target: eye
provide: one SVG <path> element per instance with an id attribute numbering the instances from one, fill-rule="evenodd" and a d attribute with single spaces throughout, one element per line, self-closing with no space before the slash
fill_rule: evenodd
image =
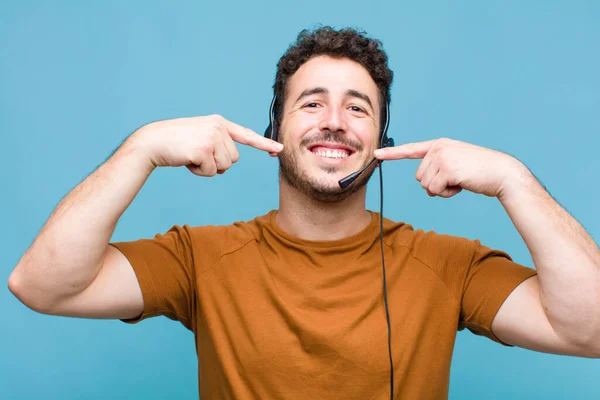
<path id="1" fill-rule="evenodd" d="M 314 102 L 309 102 L 311 103 L 308 103 L 304 106 L 310 108 L 314 108 L 318 107 L 318 103 Z"/>
<path id="2" fill-rule="evenodd" d="M 365 111 L 365 110 L 358 106 L 354 105 L 352 106 L 350 106 L 350 108 L 351 110 L 356 112 L 360 112 L 364 113 Z"/>

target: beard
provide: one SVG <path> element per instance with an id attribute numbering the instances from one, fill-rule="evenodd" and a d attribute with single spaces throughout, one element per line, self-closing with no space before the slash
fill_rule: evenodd
<path id="1" fill-rule="evenodd" d="M 331 186 L 331 179 L 323 178 L 319 179 L 311 176 L 304 170 L 299 167 L 298 156 L 298 152 L 293 149 L 286 147 L 279 153 L 280 176 L 285 182 L 307 196 L 315 200 L 328 203 L 333 203 L 342 201 L 358 191 L 367 184 L 376 167 L 377 163 L 365 171 L 351 184 L 346 189 L 342 189 L 336 181 L 335 185 Z M 359 151 L 363 149 L 362 144 L 350 141 L 344 136 L 338 133 L 330 132 L 325 132 L 321 134 L 303 139 L 300 144 L 300 148 L 307 152 L 311 142 L 330 142 L 344 145 Z M 327 165 L 325 166 L 319 166 L 321 170 L 330 175 L 337 173 L 341 167 L 334 165 Z M 372 160 L 366 160 L 356 171 L 365 167 Z"/>

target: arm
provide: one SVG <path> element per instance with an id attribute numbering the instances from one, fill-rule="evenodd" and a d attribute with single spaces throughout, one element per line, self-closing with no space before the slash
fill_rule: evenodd
<path id="1" fill-rule="evenodd" d="M 544 352 L 589 357 L 600 357 L 600 262 L 600 251 L 590 236 L 569 214 L 554 201 L 522 163 L 506 154 L 459 141 L 444 138 L 424 142 L 407 144 L 375 151 L 375 156 L 380 160 L 422 159 L 415 177 L 430 196 L 451 197 L 465 190 L 499 199 L 529 248 L 539 276 L 524 281 L 510 294 L 501 307 L 492 324 L 492 332 L 505 343 Z"/>
<path id="2" fill-rule="evenodd" d="M 131 265 L 119 251 L 108 244 L 118 220 L 137 194 L 152 171 L 158 166 L 185 166 L 196 175 L 211 176 L 227 170 L 240 157 L 233 140 L 275 154 L 282 150 L 282 145 L 218 116 L 208 116 L 161 121 L 149 124 L 134 133 L 112 157 L 63 199 L 9 277 L 9 290 L 27 306 L 42 313 L 80 317 L 129 319 L 138 316 L 143 310 L 143 298 L 139 284 Z"/>
<path id="3" fill-rule="evenodd" d="M 127 260 L 114 248 L 108 248 L 108 243 L 119 218 L 132 201 L 154 168 L 149 159 L 133 140 L 128 140 L 117 150 L 113 156 L 67 195 L 56 208 L 9 278 L 9 288 L 25 305 L 37 311 L 52 314 L 70 314 L 68 310 L 78 306 L 73 299 L 88 288 L 98 276 L 106 276 L 108 281 L 120 281 L 120 286 L 105 285 L 107 301 L 116 302 L 111 313 L 106 313 L 101 316 L 123 318 L 132 317 L 140 313 L 143 306 L 142 295 L 134 273 Z M 81 316 L 86 307 L 82 306 L 74 311 Z M 105 260 L 109 262 L 101 275 Z"/>
<path id="4" fill-rule="evenodd" d="M 505 342 L 531 348 L 543 347 L 546 351 L 590 357 L 600 357 L 600 266 L 600 251 L 590 236 L 578 222 L 551 197 L 523 165 L 507 181 L 498 197 L 531 253 L 538 275 L 522 284 L 508 297 L 495 318 L 492 328 L 497 336 Z"/>

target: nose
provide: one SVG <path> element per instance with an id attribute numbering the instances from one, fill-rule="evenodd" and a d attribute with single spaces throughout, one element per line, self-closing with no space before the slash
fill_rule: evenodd
<path id="1" fill-rule="evenodd" d="M 319 129 L 323 131 L 327 130 L 331 132 L 340 132 L 342 133 L 347 131 L 347 126 L 343 112 L 341 108 L 333 106 L 328 106 L 322 114 L 322 118 L 319 122 Z"/>

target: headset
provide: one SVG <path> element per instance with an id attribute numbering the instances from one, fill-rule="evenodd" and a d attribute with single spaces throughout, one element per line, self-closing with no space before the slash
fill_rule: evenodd
<path id="1" fill-rule="evenodd" d="M 387 295 L 387 285 L 384 256 L 383 235 L 383 176 L 381 164 L 384 161 L 373 158 L 365 167 L 339 180 L 338 183 L 342 189 L 345 189 L 351 184 L 366 170 L 376 161 L 379 166 L 380 188 L 380 244 L 382 265 L 383 287 L 383 293 L 387 324 L 388 332 L 388 350 L 390 365 L 390 400 L 394 399 L 394 372 L 391 345 L 391 327 L 389 309 Z M 277 96 L 275 95 L 271 102 L 269 114 L 269 124 L 263 136 L 278 142 L 278 127 L 276 123 L 275 110 L 276 110 Z M 394 139 L 387 136 L 390 117 L 389 102 L 385 103 L 385 119 L 380 134 L 380 139 L 379 148 L 390 147 L 394 147 Z"/>

